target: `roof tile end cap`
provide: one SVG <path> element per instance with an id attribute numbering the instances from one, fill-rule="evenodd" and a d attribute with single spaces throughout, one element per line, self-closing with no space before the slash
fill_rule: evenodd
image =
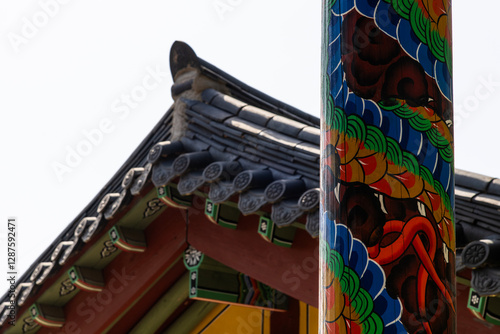
<path id="1" fill-rule="evenodd" d="M 182 70 L 189 67 L 197 69 L 201 69 L 198 57 L 192 48 L 187 44 L 181 41 L 177 41 L 173 43 L 170 52 L 170 66 L 172 77 L 175 82 L 176 75 Z"/>

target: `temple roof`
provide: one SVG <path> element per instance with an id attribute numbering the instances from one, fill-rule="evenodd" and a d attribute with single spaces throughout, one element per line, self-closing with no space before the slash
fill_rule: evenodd
<path id="1" fill-rule="evenodd" d="M 500 202 L 500 179 L 456 169 L 456 180 L 455 197 L 456 203 L 457 223 L 469 226 L 474 226 L 475 233 L 469 230 L 465 233 L 463 242 L 467 242 L 476 239 L 479 235 L 486 236 L 490 234 L 500 234 L 500 218 L 499 214 Z"/>
<path id="2" fill-rule="evenodd" d="M 307 228 L 311 235 L 316 236 L 318 232 L 320 129 L 318 119 L 267 96 L 247 86 L 198 58 L 186 44 L 175 43 L 171 52 L 171 65 L 174 82 L 172 93 L 175 102 L 172 114 L 173 129 L 168 139 L 153 146 L 148 155 L 148 163 L 152 165 L 152 182 L 157 188 L 178 179 L 176 188 L 183 197 L 205 187 L 209 199 L 218 204 L 233 198 L 244 215 L 255 213 L 265 206 L 270 206 L 271 219 L 279 226 L 290 225 L 303 215 L 307 215 Z"/>
<path id="3" fill-rule="evenodd" d="M 499 295 L 500 289 L 500 179 L 460 170 L 456 170 L 456 187 L 455 191 L 456 209 L 457 257 L 456 269 L 458 273 L 470 271 L 471 287 L 481 295 Z"/>
<path id="4" fill-rule="evenodd" d="M 201 195 L 211 200 L 213 204 L 230 203 L 244 215 L 254 214 L 267 216 L 278 226 L 293 226 L 307 231 L 312 238 L 318 236 L 319 216 L 319 178 L 320 138 L 319 119 L 255 90 L 208 63 L 197 57 L 189 45 L 177 41 L 172 47 L 170 57 L 172 74 L 174 81 L 171 91 L 174 102 L 165 115 L 108 183 L 35 262 L 19 280 L 16 291 L 17 303 L 21 306 L 43 288 L 44 282 L 49 278 L 61 274 L 60 270 L 87 246 L 95 242 L 101 231 L 111 225 L 126 211 L 153 186 L 157 188 L 160 196 L 162 191 L 173 191 L 168 196 L 173 205 L 180 205 L 193 194 Z M 6 320 L 9 294 L 5 294 L 1 305 L 2 323 Z"/>
<path id="5" fill-rule="evenodd" d="M 158 197 L 166 196 L 173 206 L 181 206 L 194 194 L 207 198 L 213 205 L 226 204 L 245 216 L 254 214 L 268 217 L 279 227 L 291 226 L 305 230 L 312 239 L 318 235 L 319 219 L 320 123 L 319 119 L 255 90 L 198 57 L 189 46 L 177 41 L 172 48 L 170 58 L 172 74 L 174 81 L 171 91 L 174 102 L 165 115 L 114 176 L 18 281 L 16 298 L 18 306 L 35 297 L 48 278 L 60 275 L 63 267 L 88 244 L 94 243 L 100 231 L 113 225 L 117 217 L 131 208 L 131 203 L 142 197 L 154 186 L 158 192 Z M 456 218 L 459 255 L 466 253 L 461 250 L 485 245 L 485 252 L 499 251 L 478 240 L 500 240 L 500 180 L 468 172 L 456 170 Z M 494 256 L 485 255 L 485 261 L 466 261 L 466 256 L 458 256 L 457 271 L 472 269 L 472 285 L 481 291 L 482 282 L 474 284 L 474 271 L 494 278 L 497 263 Z M 5 322 L 8 312 L 9 294 L 5 294 L 0 305 L 1 323 Z"/>

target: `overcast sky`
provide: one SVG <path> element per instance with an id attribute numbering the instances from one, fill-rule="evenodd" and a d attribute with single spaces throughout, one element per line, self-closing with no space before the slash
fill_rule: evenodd
<path id="1" fill-rule="evenodd" d="M 319 117 L 320 100 L 320 54 L 321 6 L 319 1 L 211 0 L 167 1 L 153 0 L 132 1 L 22 0 L 0 3 L 0 137 L 1 163 L 0 223 L 0 295 L 8 287 L 2 276 L 7 270 L 6 247 L 7 217 L 14 216 L 18 218 L 18 272 L 24 271 L 80 212 L 113 175 L 171 105 L 169 61 L 169 50 L 175 39 L 187 42 L 199 56 L 248 84 L 274 97 Z M 456 167 L 499 177 L 497 146 L 497 108 L 500 98 L 500 41 L 495 37 L 498 31 L 496 9 L 466 5 L 464 1 L 455 1 L 453 10 L 455 133 Z M 134 92 L 146 92 L 136 100 L 127 101 L 127 96 Z M 74 156 L 78 150 L 87 154 L 79 159 Z M 492 0 L 482 2 L 497 6 Z"/>

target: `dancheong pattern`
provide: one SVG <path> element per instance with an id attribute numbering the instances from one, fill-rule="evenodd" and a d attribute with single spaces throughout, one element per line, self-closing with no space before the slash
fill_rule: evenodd
<path id="1" fill-rule="evenodd" d="M 454 302 L 455 290 L 454 259 L 455 255 L 453 135 L 452 115 L 451 4 L 448 0 L 324 0 L 323 34 L 322 193 L 322 218 L 320 232 L 323 292 L 320 297 L 322 333 L 454 333 L 456 312 Z"/>

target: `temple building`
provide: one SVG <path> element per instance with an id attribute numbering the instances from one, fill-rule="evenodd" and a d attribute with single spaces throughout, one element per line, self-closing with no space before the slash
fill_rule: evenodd
<path id="1" fill-rule="evenodd" d="M 5 333 L 282 333 L 318 333 L 318 292 L 320 193 L 320 120 L 248 86 L 197 56 L 187 44 L 177 41 L 171 48 L 170 63 L 174 83 L 171 89 L 173 104 L 155 127 L 112 178 L 17 282 L 14 298 L 8 293 L 3 296 L 0 306 L 0 332 Z M 457 294 L 458 332 L 498 333 L 500 326 L 500 229 L 500 179 L 457 170 L 455 195 L 457 243 Z M 10 325 L 11 307 L 15 307 L 15 326 Z"/>

